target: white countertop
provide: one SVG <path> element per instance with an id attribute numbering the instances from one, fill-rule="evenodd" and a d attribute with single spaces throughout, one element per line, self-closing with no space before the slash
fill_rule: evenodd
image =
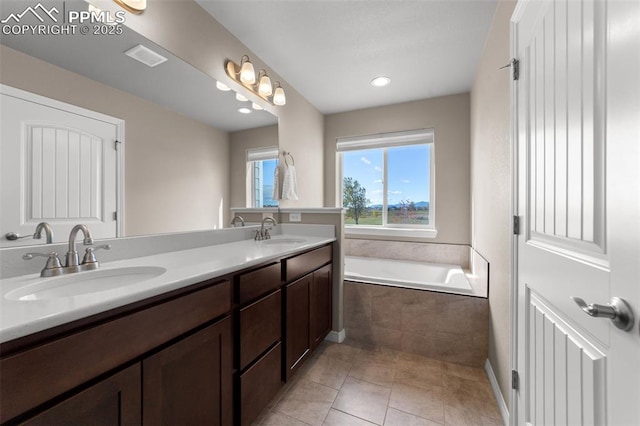
<path id="1" fill-rule="evenodd" d="M 127 267 L 152 266 L 166 268 L 166 273 L 139 283 L 108 290 L 81 295 L 40 300 L 12 300 L 5 297 L 8 293 L 24 286 L 56 279 L 57 278 L 40 278 L 39 273 L 0 280 L 0 343 L 8 341 L 148 298 L 257 265 L 332 242 L 335 238 L 290 234 L 274 236 L 272 240 L 283 239 L 299 239 L 305 242 L 282 244 L 266 244 L 262 241 L 245 240 L 241 241 L 110 262 L 102 264 L 99 271 Z M 92 270 L 75 274 L 92 274 Z"/>

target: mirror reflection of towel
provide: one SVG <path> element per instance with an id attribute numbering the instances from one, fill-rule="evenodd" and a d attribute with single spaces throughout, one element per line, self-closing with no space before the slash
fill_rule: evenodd
<path id="1" fill-rule="evenodd" d="M 295 168 L 293 165 L 286 167 L 283 181 L 282 190 L 282 200 L 298 200 L 297 185 L 297 180 Z"/>

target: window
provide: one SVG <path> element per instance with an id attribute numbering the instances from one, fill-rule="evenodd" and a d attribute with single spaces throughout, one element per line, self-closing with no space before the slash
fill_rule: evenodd
<path id="1" fill-rule="evenodd" d="M 434 230 L 434 168 L 433 129 L 422 130 L 349 138 L 338 139 L 337 148 L 339 155 L 342 173 L 341 180 L 341 197 L 344 207 L 348 209 L 345 219 L 345 223 L 350 231 L 354 231 L 358 228 L 375 228 L 389 230 L 396 233 L 402 228 Z"/>
<path id="2" fill-rule="evenodd" d="M 252 149 L 247 151 L 247 207 L 263 208 L 264 207 L 278 207 L 278 199 L 273 199 L 274 179 L 275 170 L 278 163 L 278 147 L 271 147 L 267 148 Z"/>

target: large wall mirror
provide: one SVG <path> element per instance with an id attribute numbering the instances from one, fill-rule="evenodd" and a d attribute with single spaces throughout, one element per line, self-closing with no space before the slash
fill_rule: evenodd
<path id="1" fill-rule="evenodd" d="M 245 166 L 237 163 L 246 149 L 278 145 L 277 118 L 266 111 L 253 109 L 252 103 L 239 101 L 233 92 L 216 89 L 216 81 L 124 25 L 111 34 L 94 34 L 90 25 L 88 34 L 59 34 L 7 33 L 0 38 L 0 82 L 10 96 L 2 95 L 2 173 L 0 192 L 13 196 L 1 206 L 0 247 L 45 243 L 29 238 L 39 221 L 55 222 L 55 242 L 67 241 L 69 227 L 85 221 L 92 228 L 91 219 L 98 215 L 98 223 L 112 217 L 119 237 L 222 228 L 229 225 L 229 207 L 245 207 Z M 70 112 L 85 117 L 84 111 L 94 112 L 97 124 L 115 119 L 116 138 L 124 137 L 122 173 L 107 173 L 98 166 L 86 166 L 104 151 L 102 145 L 83 151 L 77 146 L 86 135 L 90 140 L 94 131 L 77 130 L 72 120 L 67 128 L 46 124 L 54 114 L 45 111 L 36 119 L 20 121 L 21 106 L 15 103 L 21 91 L 36 95 L 26 101 L 39 107 L 60 110 L 55 103 L 48 105 L 44 99 L 52 99 L 79 109 Z M 40 24 L 32 14 L 22 14 L 28 4 L 21 1 L 2 1 L 2 19 L 22 15 L 20 24 Z M 139 45 L 144 46 L 167 60 L 151 68 L 123 53 Z M 124 195 L 115 205 L 124 207 L 116 214 L 97 193 L 111 185 L 121 188 Z M 59 2 L 58 9 L 87 10 L 87 2 L 66 1 L 44 3 L 49 10 Z M 11 231 L 26 238 L 10 241 L 4 236 Z M 154 61 L 153 54 L 143 50 L 140 56 Z M 13 126 L 14 134 L 6 133 L 5 121 Z M 120 182 L 106 182 L 111 176 L 123 178 Z M 96 238 L 113 236 L 96 231 Z M 14 218 L 12 223 L 4 223 L 9 216 Z M 238 112 L 243 107 L 250 113 Z"/>

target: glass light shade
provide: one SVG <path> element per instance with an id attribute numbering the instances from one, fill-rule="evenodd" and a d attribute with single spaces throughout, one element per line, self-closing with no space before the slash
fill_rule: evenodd
<path id="1" fill-rule="evenodd" d="M 126 10 L 132 13 L 136 14 L 140 14 L 146 9 L 147 5 L 147 0 L 115 0 L 113 1 Z"/>
<path id="2" fill-rule="evenodd" d="M 240 71 L 240 82 L 247 84 L 255 84 L 256 80 L 256 76 L 254 68 L 252 63 L 248 59 L 242 63 Z"/>
<path id="3" fill-rule="evenodd" d="M 259 87 L 258 90 L 260 95 L 267 96 L 271 96 L 273 92 L 273 89 L 272 84 L 270 79 L 267 75 L 263 75 L 260 79 L 259 83 Z"/>
<path id="4" fill-rule="evenodd" d="M 249 99 L 239 93 L 236 93 L 236 99 L 239 101 L 243 102 L 247 102 Z"/>
<path id="5" fill-rule="evenodd" d="M 286 100 L 285 93 L 283 89 L 283 88 L 278 86 L 274 91 L 273 102 L 276 105 L 281 106 L 286 104 Z"/>
<path id="6" fill-rule="evenodd" d="M 229 87 L 222 83 L 218 81 L 217 83 L 216 81 L 216 88 L 222 91 L 230 91 L 231 89 Z"/>
<path id="7" fill-rule="evenodd" d="M 252 108 L 255 110 L 259 111 L 264 109 L 263 107 L 258 104 L 254 103 L 252 103 Z"/>

